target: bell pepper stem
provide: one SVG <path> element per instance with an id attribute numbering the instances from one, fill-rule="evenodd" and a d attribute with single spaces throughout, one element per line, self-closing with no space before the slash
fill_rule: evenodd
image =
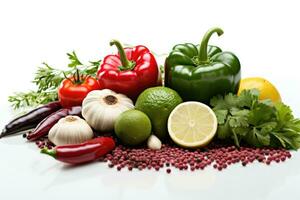
<path id="1" fill-rule="evenodd" d="M 115 46 L 117 47 L 120 57 L 120 61 L 121 59 L 122 66 L 119 66 L 119 69 L 123 71 L 124 70 L 131 70 L 135 67 L 135 63 L 131 61 L 128 60 L 126 56 L 126 54 L 123 47 L 119 41 L 117 40 L 111 40 L 110 42 L 110 46 L 116 45 Z"/>
<path id="2" fill-rule="evenodd" d="M 56 151 L 53 149 L 43 148 L 43 150 L 42 148 L 40 152 L 42 152 L 40 153 L 46 154 L 53 157 L 54 158 L 56 158 Z"/>
<path id="3" fill-rule="evenodd" d="M 207 55 L 207 50 L 208 42 L 213 33 L 217 33 L 219 37 L 220 36 L 223 34 L 223 30 L 221 28 L 216 27 L 209 29 L 205 34 L 202 39 L 200 46 L 198 57 L 200 63 L 207 63 L 209 62 L 208 53 Z"/>

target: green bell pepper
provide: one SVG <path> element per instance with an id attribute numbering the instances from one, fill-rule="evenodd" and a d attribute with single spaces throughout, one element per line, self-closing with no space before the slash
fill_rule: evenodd
<path id="1" fill-rule="evenodd" d="M 185 101 L 199 101 L 208 104 L 211 98 L 216 95 L 223 95 L 230 92 L 237 93 L 241 76 L 241 69 L 239 60 L 232 52 L 223 52 L 219 47 L 207 45 L 212 33 L 217 33 L 219 37 L 223 34 L 223 30 L 219 28 L 213 28 L 208 30 L 204 36 L 200 45 L 196 45 L 189 43 L 175 45 L 165 61 L 165 86 L 169 87 L 177 91 L 183 99 Z"/>

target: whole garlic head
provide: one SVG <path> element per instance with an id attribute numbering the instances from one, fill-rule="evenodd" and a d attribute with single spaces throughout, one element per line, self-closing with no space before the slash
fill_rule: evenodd
<path id="1" fill-rule="evenodd" d="M 132 100 L 122 94 L 118 94 L 111 90 L 107 89 L 101 90 L 96 90 L 89 92 L 85 99 L 83 100 L 82 107 L 82 115 L 89 125 L 96 130 L 101 131 L 109 131 L 113 130 L 116 119 L 121 113 L 127 110 L 135 108 L 134 107 Z"/>
<path id="2" fill-rule="evenodd" d="M 50 141 L 56 145 L 76 144 L 81 143 L 88 140 L 93 138 L 93 131 L 86 121 L 77 116 L 73 116 L 69 115 L 61 119 L 50 129 L 48 137 Z"/>

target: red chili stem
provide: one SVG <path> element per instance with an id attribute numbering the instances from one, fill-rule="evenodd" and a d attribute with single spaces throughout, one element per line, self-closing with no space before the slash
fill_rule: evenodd
<path id="1" fill-rule="evenodd" d="M 54 149 L 49 149 L 46 147 L 44 147 L 41 151 L 41 153 L 46 154 L 53 157 L 54 158 L 56 158 L 56 150 Z"/>

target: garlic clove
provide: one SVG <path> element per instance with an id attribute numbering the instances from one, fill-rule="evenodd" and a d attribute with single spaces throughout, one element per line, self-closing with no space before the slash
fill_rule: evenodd
<path id="1" fill-rule="evenodd" d="M 148 138 L 147 143 L 148 148 L 155 150 L 157 150 L 161 149 L 162 144 L 158 137 L 154 136 L 156 135 L 152 135 Z"/>

